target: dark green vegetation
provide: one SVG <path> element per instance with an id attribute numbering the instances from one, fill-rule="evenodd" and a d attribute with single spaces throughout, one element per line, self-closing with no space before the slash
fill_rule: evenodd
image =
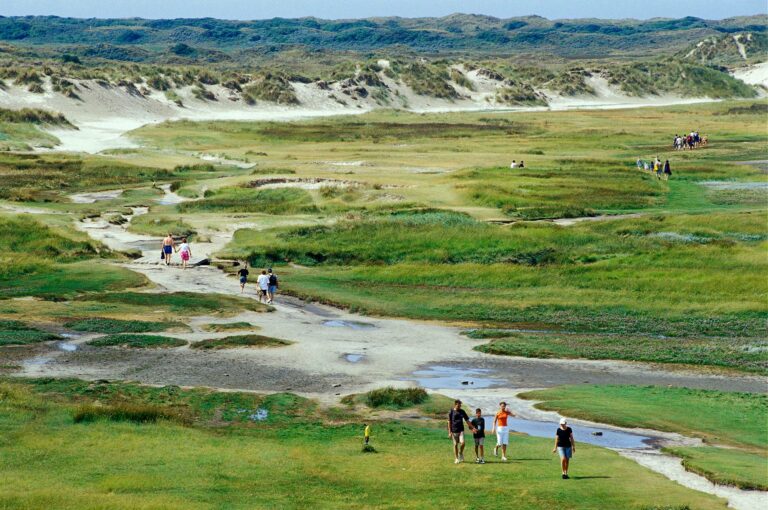
<path id="1" fill-rule="evenodd" d="M 95 60 L 174 63 L 211 62 L 238 64 L 244 60 L 256 61 L 265 54 L 282 61 L 289 56 L 308 60 L 309 48 L 364 52 L 376 49 L 395 48 L 425 52 L 497 53 L 501 50 L 518 54 L 540 51 L 566 57 L 599 57 L 607 55 L 636 55 L 686 47 L 706 37 L 744 31 L 765 32 L 765 16 L 744 17 L 715 21 L 696 18 L 637 20 L 549 20 L 536 16 L 502 19 L 478 15 L 456 14 L 440 18 L 383 18 L 333 21 L 313 18 L 234 21 L 211 19 L 146 20 L 140 19 L 101 19 L 91 20 L 49 17 L 0 18 L 0 39 L 16 46 L 23 53 L 36 56 L 53 56 L 75 64 Z"/>
<path id="2" fill-rule="evenodd" d="M 45 110 L 30 108 L 25 108 L 18 110 L 12 110 L 0 108 L 0 122 L 13 123 L 20 123 L 43 124 L 73 127 L 71 123 L 60 113 L 55 113 Z"/>
<path id="3" fill-rule="evenodd" d="M 427 392 L 421 388 L 416 388 L 398 389 L 390 387 L 374 390 L 365 394 L 365 403 L 372 408 L 383 408 L 398 409 L 412 407 L 423 403 L 427 400 L 428 396 Z"/>
<path id="4" fill-rule="evenodd" d="M 100 333 L 110 334 L 121 333 L 140 333 L 162 331 L 174 329 L 189 329 L 186 325 L 180 322 L 156 321 L 121 320 L 117 319 L 98 317 L 92 317 L 88 318 L 76 319 L 64 323 L 65 327 L 76 331 Z"/>
<path id="5" fill-rule="evenodd" d="M 175 411 L 160 406 L 129 404 L 123 403 L 115 405 L 98 405 L 88 404 L 78 407 L 74 413 L 74 423 L 90 423 L 99 420 L 107 420 L 119 422 L 131 422 L 139 424 L 155 423 L 159 420 L 168 420 L 183 423 L 187 422 L 188 418 Z"/>
<path id="6" fill-rule="evenodd" d="M 61 339 L 58 335 L 46 332 L 33 327 L 23 322 L 12 320 L 0 320 L 0 346 L 9 345 L 22 345 Z"/>
<path id="7" fill-rule="evenodd" d="M 765 452 L 768 445 L 768 422 L 764 419 L 768 412 L 768 396 L 761 394 L 729 393 L 681 388 L 622 386 L 600 386 L 583 385 L 556 388 L 525 393 L 520 397 L 544 401 L 536 407 L 557 411 L 563 415 L 626 427 L 643 427 L 702 438 L 706 443 L 726 445 L 731 448 L 671 448 L 669 452 L 683 456 L 686 467 L 713 480 L 749 488 L 768 488 L 768 473 L 765 468 L 768 459 Z"/>
<path id="8" fill-rule="evenodd" d="M 445 490 L 446 483 L 456 491 L 473 495 L 473 505 L 497 506 L 501 492 L 487 489 L 498 486 L 504 494 L 515 493 L 515 507 L 528 510 L 561 506 L 561 496 L 551 488 L 558 480 L 558 460 L 550 455 L 551 440 L 516 436 L 514 463 L 489 463 L 480 470 L 474 465 L 453 466 L 443 423 L 379 421 L 347 411 L 320 410 L 315 402 L 289 394 L 262 395 L 172 387 L 154 388 L 125 384 L 102 384 L 71 380 L 38 380 L 0 383 L 0 425 L 13 440 L 0 442 L 4 476 L 0 480 L 0 505 L 11 507 L 79 509 L 106 506 L 113 509 L 144 508 L 184 509 L 226 506 L 234 509 L 264 507 L 360 508 L 381 506 L 382 501 L 395 508 L 416 509 L 455 505 L 455 493 Z M 610 451 L 585 445 L 580 451 L 579 467 L 567 492 L 573 510 L 609 508 L 689 507 L 704 510 L 724 509 L 722 500 L 683 488 Z M 361 454 L 362 425 L 370 422 L 376 455 Z M 318 470 L 316 453 L 322 448 L 328 469 Z M 301 485 L 301 491 L 277 491 L 275 487 Z M 107 410 L 101 412 L 81 407 L 97 402 Z M 140 406 L 139 412 L 120 413 L 128 406 Z M 87 409 L 89 421 L 74 422 Z"/>
<path id="9" fill-rule="evenodd" d="M 203 340 L 192 344 L 192 347 L 198 349 L 215 349 L 238 348 L 244 348 L 277 347 L 286 346 L 292 343 L 288 341 L 256 334 L 249 334 L 247 335 L 238 335 L 221 338 Z"/>
<path id="10" fill-rule="evenodd" d="M 697 365 L 719 366 L 763 373 L 768 373 L 768 357 L 765 353 L 768 344 L 755 338 L 698 336 L 693 338 L 679 337 L 633 336 L 630 326 L 626 334 L 593 335 L 560 333 L 542 334 L 518 333 L 502 330 L 475 330 L 468 333 L 471 338 L 493 338 L 490 343 L 475 347 L 479 351 L 491 354 L 540 358 L 566 358 L 611 359 Z"/>
<path id="11" fill-rule="evenodd" d="M 127 334 L 112 334 L 89 341 L 88 345 L 99 347 L 104 347 L 113 346 L 135 348 L 161 348 L 182 346 L 187 344 L 186 340 L 165 336 L 155 335 Z"/>

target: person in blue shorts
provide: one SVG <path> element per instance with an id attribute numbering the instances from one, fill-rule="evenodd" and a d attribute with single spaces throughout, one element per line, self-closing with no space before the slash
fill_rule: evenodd
<path id="1" fill-rule="evenodd" d="M 270 267 L 268 270 L 268 293 L 267 297 L 268 299 L 267 303 L 272 304 L 279 285 L 278 278 Z"/>
<path id="2" fill-rule="evenodd" d="M 567 424 L 567 420 L 563 417 L 560 421 L 560 426 L 556 431 L 555 442 L 555 446 L 552 451 L 553 453 L 556 451 L 560 454 L 562 473 L 562 479 L 569 479 L 568 472 L 570 459 L 575 451 L 575 442 L 572 429 Z"/>
<path id="3" fill-rule="evenodd" d="M 246 262 L 243 267 L 237 273 L 238 277 L 239 275 L 239 280 L 242 294 L 244 292 L 244 288 L 247 282 L 247 279 L 249 274 L 247 262 Z"/>

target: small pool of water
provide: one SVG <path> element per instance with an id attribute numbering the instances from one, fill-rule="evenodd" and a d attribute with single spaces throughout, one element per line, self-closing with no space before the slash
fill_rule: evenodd
<path id="1" fill-rule="evenodd" d="M 74 352 L 78 349 L 78 345 L 68 342 L 61 342 L 57 344 L 58 348 L 64 351 L 69 352 Z"/>
<path id="2" fill-rule="evenodd" d="M 575 440 L 577 444 L 584 443 L 610 448 L 621 448 L 625 449 L 650 448 L 648 441 L 652 439 L 645 436 L 616 431 L 610 429 L 589 427 L 577 425 L 572 425 Z M 511 430 L 525 433 L 531 436 L 540 437 L 554 438 L 555 432 L 559 425 L 554 422 L 535 421 L 517 418 L 510 418 L 508 423 Z M 489 437 L 493 418 L 485 415 L 487 434 Z M 491 446 L 496 442 L 491 440 Z M 592 434 L 597 432 L 599 435 Z"/>
<path id="3" fill-rule="evenodd" d="M 351 363 L 357 363 L 365 359 L 365 355 L 356 353 L 348 353 L 343 356 L 345 360 Z"/>
<path id="4" fill-rule="evenodd" d="M 422 370 L 413 372 L 414 378 L 421 387 L 429 389 L 452 389 L 485 388 L 495 387 L 503 385 L 506 381 L 489 376 L 493 371 L 485 369 L 434 365 Z"/>
<path id="5" fill-rule="evenodd" d="M 374 324 L 356 321 L 338 320 L 325 320 L 322 324 L 328 327 L 342 327 L 357 330 L 371 329 L 376 327 Z"/>

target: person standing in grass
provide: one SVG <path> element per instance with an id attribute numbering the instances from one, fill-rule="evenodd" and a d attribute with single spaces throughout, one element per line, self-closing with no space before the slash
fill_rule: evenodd
<path id="1" fill-rule="evenodd" d="M 366 424 L 364 424 L 364 444 L 368 446 L 370 439 L 370 425 Z"/>
<path id="2" fill-rule="evenodd" d="M 243 294 L 245 285 L 246 285 L 249 272 L 247 268 L 248 267 L 247 262 L 244 265 L 244 267 L 240 269 L 237 273 L 238 277 L 239 275 L 239 279 L 241 290 L 241 294 L 242 292 Z"/>
<path id="3" fill-rule="evenodd" d="M 278 288 L 278 278 L 273 272 L 272 268 L 268 268 L 268 276 L 269 280 L 268 285 L 268 299 L 267 303 L 272 304 L 276 293 Z"/>
<path id="4" fill-rule="evenodd" d="M 180 246 L 178 250 L 180 254 L 182 262 L 182 268 L 186 269 L 189 261 L 192 255 L 191 248 L 188 242 L 186 237 L 184 237 Z"/>
<path id="5" fill-rule="evenodd" d="M 671 175 L 671 170 L 669 160 L 665 160 L 664 168 L 663 170 L 664 176 L 664 180 L 668 180 Z"/>
<path id="6" fill-rule="evenodd" d="M 569 461 L 575 451 L 575 442 L 572 429 L 567 424 L 567 420 L 563 417 L 560 421 L 560 426 L 556 431 L 555 442 L 555 446 L 552 451 L 554 454 L 555 450 L 559 453 L 561 461 L 562 479 L 569 479 L 568 473 L 569 465 Z"/>
<path id="7" fill-rule="evenodd" d="M 259 302 L 267 302 L 268 298 L 269 282 L 269 278 L 266 270 L 262 270 L 261 274 L 257 277 L 257 283 L 259 290 Z"/>
<path id="8" fill-rule="evenodd" d="M 457 464 L 463 462 L 464 458 L 463 454 L 465 446 L 464 433 L 464 422 L 466 422 L 472 432 L 476 432 L 475 428 L 470 421 L 466 412 L 461 408 L 462 402 L 458 399 L 454 401 L 454 406 L 448 415 L 448 436 L 452 439 L 455 459 L 454 463 Z"/>
<path id="9" fill-rule="evenodd" d="M 473 433 L 475 454 L 476 456 L 476 463 L 481 464 L 485 464 L 484 457 L 485 420 L 483 416 L 480 408 L 477 408 L 475 412 L 475 417 L 471 420 L 471 424 L 476 428 L 475 432 Z"/>
<path id="10" fill-rule="evenodd" d="M 498 456 L 498 450 L 500 446 L 502 450 L 502 461 L 507 462 L 507 451 L 509 440 L 508 418 L 515 415 L 508 409 L 506 402 L 502 401 L 500 404 L 500 409 L 496 414 L 493 422 L 492 433 L 495 431 L 497 438 L 497 443 L 494 449 L 494 456 Z"/>
<path id="11" fill-rule="evenodd" d="M 174 252 L 175 248 L 175 242 L 172 234 L 168 232 L 168 235 L 163 239 L 162 244 L 162 251 L 164 255 L 165 264 L 170 265 L 172 253 Z"/>

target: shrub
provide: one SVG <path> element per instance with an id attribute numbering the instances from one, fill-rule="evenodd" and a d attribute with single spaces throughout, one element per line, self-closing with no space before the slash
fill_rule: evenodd
<path id="1" fill-rule="evenodd" d="M 173 410 L 157 406 L 142 404 L 134 404 L 123 403 L 114 405 L 96 405 L 90 404 L 81 406 L 74 412 L 74 423 L 91 423 L 99 420 L 120 421 L 124 421 L 142 424 L 149 423 L 155 423 L 159 420 L 169 420 L 187 424 L 191 423 L 191 417 L 179 410 Z"/>
<path id="2" fill-rule="evenodd" d="M 192 348 L 201 349 L 216 349 L 229 348 L 252 347 L 278 347 L 290 345 L 291 342 L 275 338 L 254 334 L 248 335 L 240 335 L 232 336 L 216 339 L 209 339 L 198 342 L 192 344 Z"/>
<path id="3" fill-rule="evenodd" d="M 398 389 L 390 387 L 369 391 L 365 397 L 366 404 L 370 407 L 377 408 L 381 407 L 399 409 L 411 407 L 423 403 L 427 400 L 428 396 L 427 392 L 421 388 L 416 388 Z"/>
<path id="4" fill-rule="evenodd" d="M 155 348 L 176 347 L 186 345 L 186 341 L 182 339 L 164 336 L 156 335 L 124 334 L 113 334 L 89 341 L 88 345 L 100 347 L 112 346 L 116 346 L 134 348 Z"/>

